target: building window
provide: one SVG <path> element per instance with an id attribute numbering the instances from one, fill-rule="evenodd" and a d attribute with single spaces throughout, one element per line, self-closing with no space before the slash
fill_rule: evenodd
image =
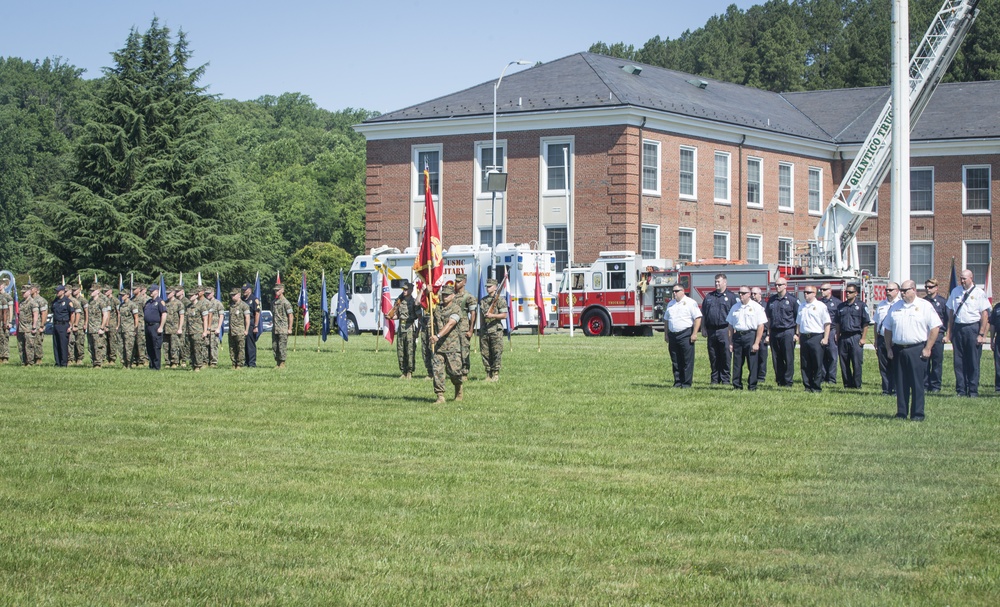
<path id="1" fill-rule="evenodd" d="M 762 195 L 762 159 L 754 158 L 748 158 L 747 165 L 747 205 L 750 207 L 756 207 L 760 208 L 763 206 Z"/>
<path id="2" fill-rule="evenodd" d="M 568 232 L 565 226 L 552 227 L 546 226 L 546 243 L 545 248 L 554 252 L 556 259 L 556 271 L 561 272 L 568 266 Z"/>
<path id="3" fill-rule="evenodd" d="M 426 167 L 429 173 L 431 192 L 436 202 L 440 195 L 440 178 L 442 146 L 421 146 L 413 148 L 413 181 L 412 185 L 413 201 L 424 203 L 426 188 L 423 173 Z"/>
<path id="4" fill-rule="evenodd" d="M 808 171 L 808 212 L 811 214 L 822 214 L 822 169 L 813 167 L 810 167 Z"/>
<path id="5" fill-rule="evenodd" d="M 974 281 L 980 286 L 984 285 L 986 276 L 990 261 L 991 251 L 990 242 L 986 241 L 964 241 L 964 260 L 963 267 L 973 272 Z M 988 296 L 992 297 L 992 293 L 987 293 Z"/>
<path id="6" fill-rule="evenodd" d="M 643 224 L 641 238 L 641 254 L 643 259 L 657 259 L 660 257 L 659 252 L 659 234 L 660 226 L 651 224 Z"/>
<path id="7" fill-rule="evenodd" d="M 660 143 L 657 141 L 643 140 L 642 169 L 643 193 L 649 195 L 660 195 Z"/>
<path id="8" fill-rule="evenodd" d="M 963 212 L 989 212 L 991 208 L 990 185 L 991 178 L 989 166 L 963 166 Z"/>
<path id="9" fill-rule="evenodd" d="M 858 262 L 859 270 L 866 271 L 871 275 L 878 276 L 878 247 L 877 243 L 857 243 L 858 255 Z"/>
<path id="10" fill-rule="evenodd" d="M 495 246 L 492 239 L 493 233 L 492 228 L 480 228 L 480 244 L 486 245 L 491 247 Z M 503 243 L 503 226 L 497 225 L 496 227 L 497 243 Z"/>
<path id="11" fill-rule="evenodd" d="M 713 237 L 713 257 L 719 259 L 730 259 L 730 248 L 729 246 L 730 236 L 728 232 L 714 232 Z"/>
<path id="12" fill-rule="evenodd" d="M 678 261 L 683 261 L 690 262 L 695 260 L 695 230 L 690 228 L 680 228 L 678 235 Z"/>
<path id="13" fill-rule="evenodd" d="M 570 158 L 571 151 L 569 142 L 563 141 L 546 141 L 544 145 L 544 154 L 546 175 L 545 180 L 547 193 L 565 193 L 568 183 L 568 170 L 567 163 Z"/>
<path id="14" fill-rule="evenodd" d="M 680 151 L 679 184 L 679 193 L 681 198 L 687 198 L 692 199 L 696 198 L 696 148 L 681 146 Z"/>
<path id="15" fill-rule="evenodd" d="M 747 248 L 746 259 L 749 264 L 758 264 L 762 263 L 761 247 L 762 239 L 762 235 L 747 235 Z"/>
<path id="16" fill-rule="evenodd" d="M 934 173 L 933 168 L 917 168 L 910 171 L 910 209 L 911 213 L 932 213 L 934 209 Z"/>
<path id="17" fill-rule="evenodd" d="M 792 253 L 793 243 L 792 239 L 782 238 L 778 238 L 778 265 L 788 266 L 792 265 Z"/>
<path id="18" fill-rule="evenodd" d="M 778 176 L 779 180 L 778 201 L 778 206 L 780 210 L 793 210 L 793 165 L 786 163 L 779 163 L 779 169 Z"/>
<path id="19" fill-rule="evenodd" d="M 923 285 L 926 281 L 934 276 L 933 259 L 933 243 L 925 242 L 911 242 L 910 247 L 910 278 L 919 285 Z"/>
<path id="20" fill-rule="evenodd" d="M 478 156 L 479 188 L 477 194 L 486 197 L 490 197 L 492 193 L 488 190 L 487 183 L 487 175 L 494 166 L 494 149 L 491 141 L 478 144 L 479 150 Z M 496 156 L 498 160 L 496 170 L 503 173 L 505 169 L 506 153 L 505 145 L 498 142 L 496 150 Z"/>
<path id="21" fill-rule="evenodd" d="M 730 154 L 723 152 L 715 152 L 714 182 L 714 200 L 716 203 L 731 204 L 730 191 Z"/>

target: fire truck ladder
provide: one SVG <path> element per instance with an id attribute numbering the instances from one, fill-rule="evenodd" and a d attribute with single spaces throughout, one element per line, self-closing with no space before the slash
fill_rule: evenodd
<path id="1" fill-rule="evenodd" d="M 860 270 L 855 237 L 862 223 L 869 217 L 876 216 L 873 211 L 879 186 L 885 179 L 890 169 L 891 155 L 892 100 L 891 95 L 815 228 L 815 240 L 809 242 L 806 264 L 811 274 L 857 276 Z M 911 128 L 918 120 L 972 25 L 977 14 L 976 6 L 979 0 L 945 0 L 909 63 Z"/>

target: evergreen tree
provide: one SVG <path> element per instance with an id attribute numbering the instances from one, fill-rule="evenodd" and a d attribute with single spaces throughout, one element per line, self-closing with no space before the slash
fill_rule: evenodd
<path id="1" fill-rule="evenodd" d="M 105 270 L 150 278 L 162 272 L 201 271 L 226 275 L 247 274 L 276 265 L 279 238 L 274 223 L 254 191 L 239 180 L 224 151 L 216 143 L 217 127 L 216 102 L 197 84 L 205 67 L 188 68 L 191 55 L 185 34 L 181 31 L 172 45 L 170 31 L 155 19 L 143 35 L 133 29 L 123 48 L 113 54 L 114 66 L 106 70 L 86 128 L 76 149 L 76 171 L 65 191 L 64 204 L 51 204 L 45 214 L 55 236 L 47 244 L 50 262 L 57 259 L 62 272 Z"/>

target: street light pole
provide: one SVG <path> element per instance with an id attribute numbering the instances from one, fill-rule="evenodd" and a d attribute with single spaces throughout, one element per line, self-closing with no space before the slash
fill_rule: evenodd
<path id="1" fill-rule="evenodd" d="M 489 172 L 499 172 L 499 165 L 497 157 L 497 92 L 503 77 L 508 68 L 514 65 L 529 65 L 531 62 L 524 60 L 516 60 L 508 63 L 503 69 L 499 77 L 494 86 L 493 103 L 493 126 L 492 165 L 489 169 Z M 495 267 L 496 224 L 495 214 L 496 204 L 496 190 L 493 190 L 491 200 L 491 260 L 490 265 L 493 270 L 493 278 L 496 278 Z"/>

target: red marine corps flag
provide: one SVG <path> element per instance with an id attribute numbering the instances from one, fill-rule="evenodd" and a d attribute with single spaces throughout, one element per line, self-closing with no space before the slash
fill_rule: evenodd
<path id="1" fill-rule="evenodd" d="M 388 316 L 393 309 L 393 304 L 390 293 L 390 286 L 385 272 L 383 271 L 381 275 L 382 282 L 381 287 L 381 307 L 383 327 L 383 335 L 386 340 L 393 344 L 395 333 L 395 325 L 394 320 Z"/>
<path id="2" fill-rule="evenodd" d="M 439 283 L 443 270 L 443 250 L 432 197 L 429 170 L 425 164 L 424 174 L 425 188 L 425 224 L 420 244 L 419 252 L 413 267 L 414 272 L 417 277 L 417 289 L 421 287 L 421 283 L 426 289 L 425 293 L 429 295 L 426 299 L 421 297 L 421 305 L 431 310 L 437 291 L 440 287 Z"/>

